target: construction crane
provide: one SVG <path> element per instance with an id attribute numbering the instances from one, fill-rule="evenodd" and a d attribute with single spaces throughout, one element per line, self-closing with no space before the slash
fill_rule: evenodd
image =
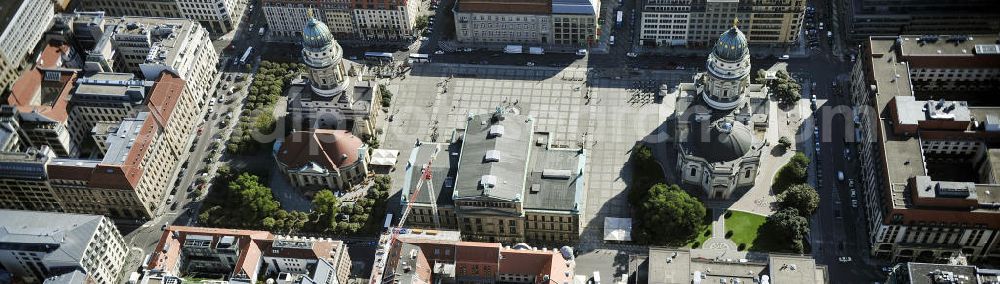
<path id="1" fill-rule="evenodd" d="M 385 246 L 386 250 L 391 250 L 401 230 L 407 219 L 412 207 L 413 202 L 419 194 L 422 186 L 425 186 L 431 198 L 430 202 L 432 209 L 432 218 L 436 229 L 440 229 L 440 223 L 437 212 L 437 207 L 433 187 L 431 166 L 441 150 L 440 146 L 437 146 L 426 164 L 422 165 L 421 170 L 421 175 L 415 188 L 411 193 L 406 200 L 407 204 L 402 213 L 399 222 L 391 231 L 391 236 L 387 241 Z M 371 277 L 370 282 L 372 284 L 381 283 L 381 278 L 385 275 L 379 275 L 382 277 Z M 374 269 L 384 269 L 384 267 L 374 267 Z M 373 270 L 373 276 L 375 275 Z M 385 261 L 386 259 L 381 260 Z"/>

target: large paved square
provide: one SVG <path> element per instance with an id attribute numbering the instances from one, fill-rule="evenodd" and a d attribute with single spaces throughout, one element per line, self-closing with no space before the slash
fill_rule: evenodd
<path id="1" fill-rule="evenodd" d="M 401 180 L 406 158 L 417 139 L 426 141 L 436 137 L 438 142 L 447 140 L 456 128 L 463 128 L 467 114 L 493 111 L 499 106 L 511 108 L 537 118 L 537 131 L 550 132 L 555 144 L 588 148 L 591 154 L 585 174 L 588 178 L 587 206 L 583 223 L 585 230 L 577 249 L 585 251 L 605 247 L 602 242 L 603 217 L 625 217 L 629 215 L 626 192 L 627 169 L 622 169 L 629 156 L 629 151 L 636 141 L 644 139 L 658 129 L 672 109 L 671 102 L 660 104 L 654 102 L 654 92 L 663 84 L 671 86 L 691 78 L 690 71 L 655 71 L 633 72 L 615 70 L 589 71 L 583 68 L 564 68 L 436 64 L 416 65 L 405 79 L 389 81 L 389 88 L 394 94 L 393 105 L 389 111 L 393 121 L 379 121 L 387 129 L 382 148 L 401 150 L 397 171 L 393 173 L 394 180 Z"/>

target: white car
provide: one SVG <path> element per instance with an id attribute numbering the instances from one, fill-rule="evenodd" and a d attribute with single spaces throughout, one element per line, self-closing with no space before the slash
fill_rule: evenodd
<path id="1" fill-rule="evenodd" d="M 441 50 L 438 50 L 433 53 L 437 55 L 441 55 L 445 54 L 445 52 Z"/>
<path id="2" fill-rule="evenodd" d="M 638 55 L 638 54 L 634 52 L 630 52 L 625 55 L 632 58 L 636 58 Z"/>
<path id="3" fill-rule="evenodd" d="M 427 37 L 420 37 L 419 40 L 422 41 L 426 41 L 430 39 Z"/>
<path id="4" fill-rule="evenodd" d="M 843 263 L 850 262 L 852 261 L 851 257 L 843 256 L 844 257 L 839 257 L 838 260 L 839 261 Z"/>
<path id="5" fill-rule="evenodd" d="M 783 55 L 778 58 L 781 60 L 786 60 L 790 59 L 790 56 L 788 55 Z"/>
<path id="6" fill-rule="evenodd" d="M 526 66 L 535 66 L 535 63 L 533 62 L 527 62 Z"/>
<path id="7" fill-rule="evenodd" d="M 462 50 L 465 52 L 471 52 L 474 50 L 471 48 L 466 48 Z"/>

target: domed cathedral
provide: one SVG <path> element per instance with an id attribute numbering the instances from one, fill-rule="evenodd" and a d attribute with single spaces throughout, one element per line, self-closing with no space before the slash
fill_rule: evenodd
<path id="1" fill-rule="evenodd" d="M 765 86 L 758 84 L 750 84 L 750 59 L 747 38 L 738 28 L 734 19 L 733 27 L 721 35 L 706 61 L 706 72 L 695 74 L 693 83 L 682 83 L 678 85 L 675 113 L 671 117 L 676 141 L 678 178 L 683 184 L 700 187 L 710 199 L 728 199 L 739 189 L 752 187 L 755 182 L 767 131 L 769 103 Z"/>
<path id="2" fill-rule="evenodd" d="M 311 8 L 307 12 L 309 18 L 302 33 L 302 54 L 305 65 L 308 67 L 310 76 L 310 88 L 317 94 L 323 96 L 332 96 L 343 92 L 345 88 L 345 69 L 342 63 L 343 51 L 341 47 L 336 41 L 326 24 L 314 17 Z"/>

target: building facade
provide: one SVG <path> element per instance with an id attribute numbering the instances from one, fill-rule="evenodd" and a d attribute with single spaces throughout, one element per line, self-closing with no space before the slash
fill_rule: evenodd
<path id="1" fill-rule="evenodd" d="M 677 149 L 676 169 L 682 182 L 700 187 L 709 198 L 728 199 L 737 189 L 750 187 L 754 184 L 760 163 L 763 142 L 759 139 L 755 128 L 766 126 L 768 103 L 766 86 L 750 83 L 750 58 L 747 38 L 734 24 L 730 29 L 721 35 L 706 62 L 707 72 L 696 74 L 694 83 L 683 83 L 678 86 L 677 107 L 673 116 L 676 137 L 681 140 L 674 144 Z"/>
<path id="2" fill-rule="evenodd" d="M 498 112 L 469 116 L 460 142 L 450 144 L 422 143 L 416 146 L 409 159 L 409 165 L 400 201 L 413 207 L 404 216 L 407 225 L 415 227 L 457 229 L 466 240 L 512 243 L 527 241 L 546 244 L 570 244 L 578 240 L 581 229 L 580 218 L 585 210 L 583 193 L 585 189 L 584 174 L 587 152 L 581 149 L 551 149 L 548 133 L 534 133 L 534 119 L 527 116 Z M 420 181 L 429 169 L 430 180 Z M 412 195 L 419 189 L 419 195 Z"/>
<path id="3" fill-rule="evenodd" d="M 457 42 L 466 43 L 496 44 L 500 45 L 511 44 L 535 44 L 543 46 L 562 46 L 585 47 L 596 43 L 599 28 L 597 22 L 600 11 L 600 1 L 573 0 L 521 1 L 517 0 L 501 1 L 464 0 L 457 3 L 454 9 Z"/>
<path id="4" fill-rule="evenodd" d="M 782 46 L 795 44 L 799 39 L 805 8 L 805 0 L 788 0 L 772 1 L 760 0 L 748 1 L 726 0 L 645 0 L 640 13 L 640 39 L 642 45 L 702 47 L 711 47 L 718 35 L 726 31 L 731 25 L 732 19 L 737 18 L 741 20 L 739 27 L 746 35 L 751 44 L 759 45 Z"/>
<path id="5" fill-rule="evenodd" d="M 271 33 L 269 40 L 278 41 L 299 41 L 305 24 L 313 17 L 326 25 L 332 34 L 342 39 L 356 39 L 374 41 L 399 41 L 412 40 L 417 32 L 414 30 L 420 6 L 420 1 L 398 0 L 389 1 L 337 0 L 308 1 L 304 0 L 264 0 L 262 5 Z M 313 10 L 314 15 L 307 15 L 307 10 Z"/>
<path id="6" fill-rule="evenodd" d="M 1000 183 L 994 162 L 1000 160 L 1000 150 L 990 148 L 998 139 L 1000 108 L 981 100 L 976 106 L 972 101 L 957 100 L 977 93 L 944 87 L 942 92 L 928 85 L 957 80 L 955 76 L 933 76 L 933 81 L 916 83 L 915 77 L 929 79 L 925 71 L 920 77 L 914 76 L 914 69 L 931 70 L 938 74 L 948 74 L 956 65 L 967 66 L 969 61 L 997 59 L 987 54 L 963 55 L 962 49 L 974 49 L 983 42 L 916 41 L 921 37 L 909 36 L 871 37 L 864 46 L 864 55 L 855 65 L 852 72 L 851 97 L 855 105 L 853 113 L 844 113 L 854 118 L 855 134 L 850 135 L 858 145 L 859 159 L 863 170 L 860 179 L 862 203 L 867 220 L 871 255 L 896 261 L 937 262 L 961 255 L 975 261 L 996 259 L 1000 254 L 997 237 L 1000 227 L 996 197 L 990 194 Z M 939 52 L 942 60 L 931 60 L 922 54 L 938 57 Z M 954 175 L 954 169 L 961 169 L 964 175 Z"/>
<path id="7" fill-rule="evenodd" d="M 344 130 L 315 129 L 311 131 L 294 131 L 285 138 L 274 155 L 278 167 L 293 186 L 303 188 L 339 190 L 348 190 L 364 181 L 368 174 L 368 166 L 370 159 L 368 152 L 368 146 L 362 142 L 360 138 Z"/>
<path id="8" fill-rule="evenodd" d="M 41 40 L 44 33 L 51 25 L 55 11 L 54 3 L 49 1 L 14 0 L 0 4 L 0 15 L 4 20 L 0 25 L 0 93 L 7 91 L 18 76 L 26 59 L 30 54 L 34 53 L 36 47 Z"/>
<path id="9" fill-rule="evenodd" d="M 988 0 L 975 0 L 969 1 L 953 0 L 931 1 L 927 0 L 913 1 L 850 0 L 838 5 L 844 29 L 849 37 L 855 41 L 864 42 L 870 36 L 893 36 L 902 34 L 911 35 L 955 35 L 978 34 L 994 34 L 1000 31 L 1000 3 Z"/>
<path id="10" fill-rule="evenodd" d="M 39 283 L 46 279 L 79 270 L 95 283 L 111 283 L 120 282 L 119 276 L 126 263 L 128 248 L 122 236 L 111 221 L 104 216 L 9 210 L 0 210 L 0 265 L 13 274 L 15 278 L 26 283 Z"/>
<path id="11" fill-rule="evenodd" d="M 83 9 L 90 11 L 105 11 L 109 16 L 127 17 L 174 18 L 186 18 L 197 22 L 212 34 L 224 34 L 236 29 L 246 11 L 248 0 L 212 0 L 208 1 L 198 0 L 141 0 L 137 1 L 127 0 L 96 0 L 83 2 Z"/>

